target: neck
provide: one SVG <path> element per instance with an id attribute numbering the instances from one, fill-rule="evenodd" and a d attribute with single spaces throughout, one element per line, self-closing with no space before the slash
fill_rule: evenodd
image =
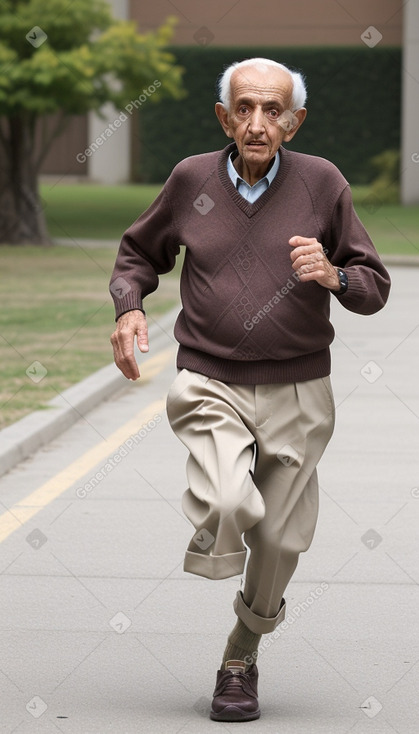
<path id="1" fill-rule="evenodd" d="M 250 168 L 239 154 L 233 162 L 233 164 L 238 174 L 251 186 L 255 184 L 264 177 L 270 168 L 272 164 L 274 159 L 272 159 L 266 164 L 256 167 L 252 167 Z"/>

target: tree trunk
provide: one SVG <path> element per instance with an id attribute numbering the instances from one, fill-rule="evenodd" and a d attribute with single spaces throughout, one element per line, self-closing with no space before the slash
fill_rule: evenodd
<path id="1" fill-rule="evenodd" d="M 38 188 L 38 173 L 34 148 L 34 130 L 35 122 L 31 117 L 22 115 L 6 120 L 2 128 L 0 151 L 2 152 L 0 168 L 0 244 L 38 244 L 47 245 L 51 244 L 47 229 L 43 207 Z"/>

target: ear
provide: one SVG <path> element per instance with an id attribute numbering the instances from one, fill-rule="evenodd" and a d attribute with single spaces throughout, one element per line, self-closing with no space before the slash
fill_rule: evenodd
<path id="1" fill-rule="evenodd" d="M 222 103 L 218 102 L 215 105 L 215 112 L 218 119 L 227 137 L 233 138 L 233 134 L 230 128 L 229 119 L 229 115 L 227 110 Z"/>
<path id="2" fill-rule="evenodd" d="M 307 115 L 307 108 L 301 108 L 293 112 L 293 122 L 296 117 L 297 121 L 293 126 L 291 130 L 285 134 L 283 140 L 288 143 L 294 137 L 296 133 L 303 123 Z"/>

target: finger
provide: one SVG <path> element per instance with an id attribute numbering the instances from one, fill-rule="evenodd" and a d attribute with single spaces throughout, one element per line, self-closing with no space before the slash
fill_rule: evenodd
<path id="1" fill-rule="evenodd" d="M 316 259 L 312 257 L 309 259 L 300 257 L 296 261 L 292 263 L 293 270 L 299 273 L 311 272 L 319 269 L 324 270 L 325 266 L 323 262 Z"/>
<path id="2" fill-rule="evenodd" d="M 322 260 L 324 255 L 322 247 L 319 243 L 318 245 L 303 246 L 299 246 L 294 249 L 290 252 L 290 257 L 292 262 L 296 262 L 300 258 L 305 262 L 317 260 Z"/>
<path id="3" fill-rule="evenodd" d="M 299 279 L 302 282 L 306 282 L 315 280 L 316 281 L 323 278 L 325 274 L 324 275 L 324 271 L 314 271 L 310 272 L 306 272 L 298 273 Z"/>
<path id="4" fill-rule="evenodd" d="M 137 334 L 137 345 L 141 352 L 148 352 L 149 350 L 148 334 L 148 330 L 146 322 L 139 328 Z"/>
<path id="5" fill-rule="evenodd" d="M 321 244 L 316 241 L 310 244 L 294 246 L 294 249 L 290 251 L 292 255 L 297 256 L 301 254 L 322 253 L 324 252 Z"/>
<path id="6" fill-rule="evenodd" d="M 134 381 L 140 377 L 140 373 L 137 362 L 134 357 L 130 358 L 126 357 L 119 367 L 125 377 L 129 379 Z"/>
<path id="7" fill-rule="evenodd" d="M 292 237 L 291 237 L 289 241 L 290 246 L 294 247 L 311 245 L 317 243 L 317 239 L 315 238 L 308 238 L 297 235 Z"/>
<path id="8" fill-rule="evenodd" d="M 323 276 L 325 275 L 325 269 L 323 268 L 319 268 L 318 264 L 310 263 L 311 264 L 302 265 L 297 271 L 299 275 L 311 274 L 316 273 L 320 273 L 322 277 Z"/>
<path id="9" fill-rule="evenodd" d="M 139 369 L 133 353 L 120 353 L 117 358 L 116 363 L 118 367 L 126 378 L 133 380 L 137 380 L 140 375 Z"/>
<path id="10" fill-rule="evenodd" d="M 322 251 L 317 250 L 315 251 L 301 254 L 293 260 L 293 265 L 298 268 L 308 266 L 312 269 L 313 266 L 318 267 L 322 263 L 323 268 L 325 264 L 325 259 L 324 255 Z"/>
<path id="11" fill-rule="evenodd" d="M 120 334 L 112 334 L 111 341 L 113 347 L 115 364 L 119 368 L 126 378 L 133 380 L 137 380 L 140 375 L 139 369 L 135 359 L 132 344 L 123 339 Z"/>
<path id="12" fill-rule="evenodd" d="M 120 359 L 120 351 L 116 332 L 115 332 L 111 335 L 110 340 L 112 345 L 115 364 L 117 364 L 117 366 Z"/>

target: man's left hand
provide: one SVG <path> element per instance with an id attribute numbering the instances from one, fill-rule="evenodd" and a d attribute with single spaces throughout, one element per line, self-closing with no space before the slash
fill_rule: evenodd
<path id="1" fill-rule="evenodd" d="M 316 238 L 310 238 L 299 236 L 294 236 L 289 240 L 289 244 L 294 248 L 290 253 L 293 269 L 298 274 L 300 282 L 316 281 L 322 286 L 328 289 L 340 291 L 340 281 L 336 269 L 329 261 L 324 253 L 322 245 L 318 242 Z"/>

